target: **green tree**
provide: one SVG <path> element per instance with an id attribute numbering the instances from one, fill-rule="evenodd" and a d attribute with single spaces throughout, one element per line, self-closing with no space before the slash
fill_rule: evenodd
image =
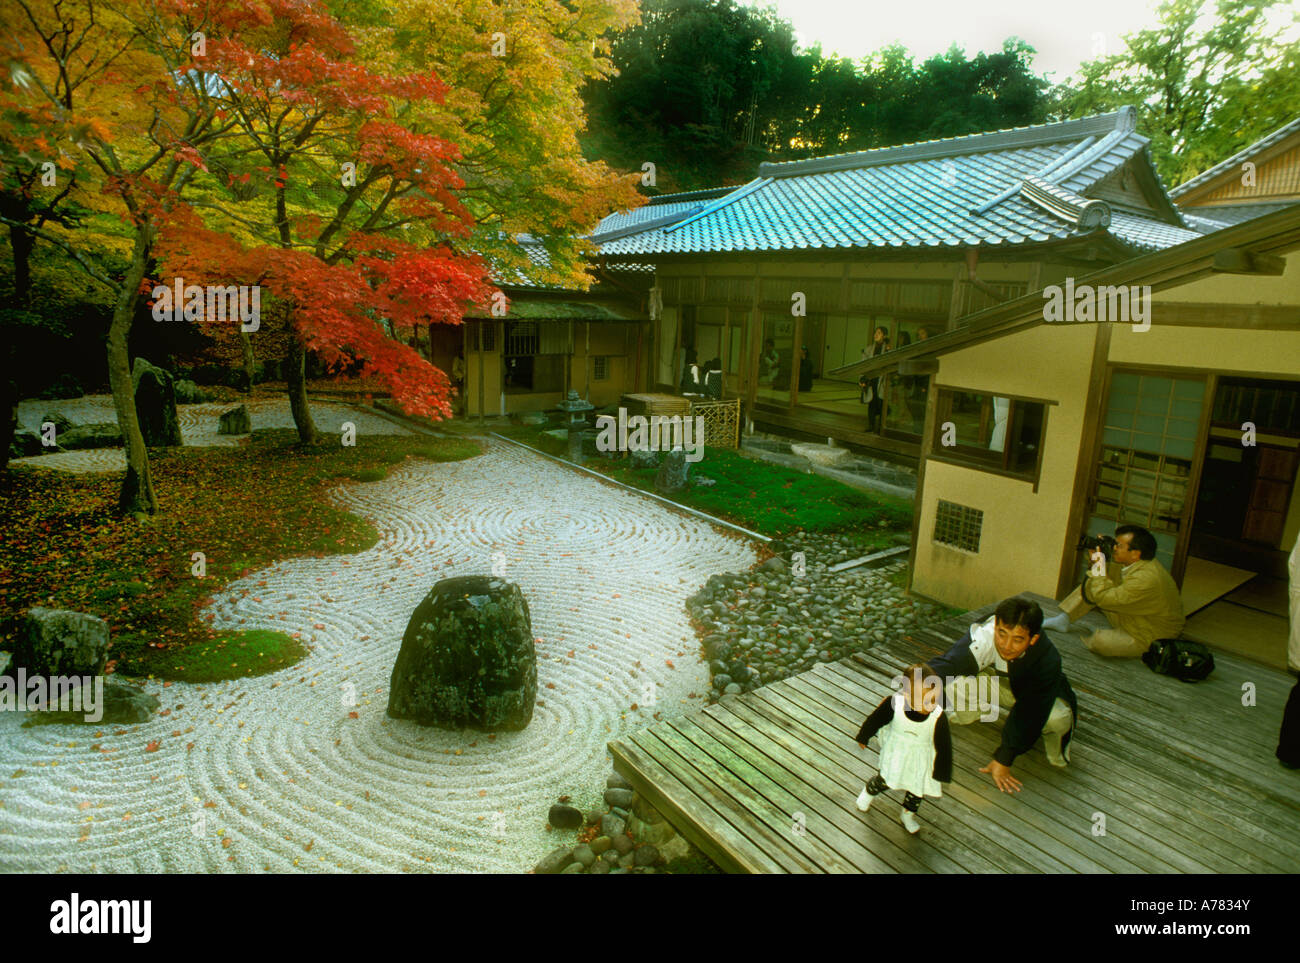
<path id="1" fill-rule="evenodd" d="M 1285 6 L 1277 0 L 1194 0 L 1165 0 L 1158 9 L 1159 26 L 1124 36 L 1125 50 L 1084 63 L 1073 89 L 1058 92 L 1065 116 L 1082 116 L 1133 104 L 1141 110 L 1139 129 L 1152 139 L 1152 151 L 1157 167 L 1168 182 L 1178 184 L 1294 118 L 1300 111 L 1300 41 L 1285 41 L 1286 26 L 1269 22 L 1269 14 Z"/>

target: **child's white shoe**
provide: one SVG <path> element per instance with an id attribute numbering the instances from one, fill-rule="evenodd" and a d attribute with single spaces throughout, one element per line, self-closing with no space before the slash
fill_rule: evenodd
<path id="1" fill-rule="evenodd" d="M 869 810 L 873 798 L 864 787 L 856 802 L 857 808 L 861 811 L 865 812 Z"/>
<path id="2" fill-rule="evenodd" d="M 904 809 L 902 812 L 902 822 L 904 826 L 910 834 L 917 834 L 921 827 L 917 816 L 909 810 Z"/>

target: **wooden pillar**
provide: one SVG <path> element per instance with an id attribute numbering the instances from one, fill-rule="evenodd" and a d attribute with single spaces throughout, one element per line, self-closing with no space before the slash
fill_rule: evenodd
<path id="1" fill-rule="evenodd" d="M 916 493 L 914 498 L 911 543 L 908 559 L 906 591 L 912 591 L 920 534 L 920 523 L 924 500 L 924 484 L 928 459 L 933 449 L 933 441 L 936 424 L 938 390 L 936 386 L 938 376 L 937 371 L 931 378 L 929 391 L 927 392 L 925 412 L 920 445 L 917 475 Z"/>
<path id="2" fill-rule="evenodd" d="M 477 338 L 478 372 L 478 391 L 479 423 L 483 425 L 485 418 L 485 383 L 484 340 L 488 321 L 480 320 L 477 324 L 476 334 Z"/>
<path id="3" fill-rule="evenodd" d="M 1104 404 L 1107 391 L 1107 373 L 1112 324 L 1098 324 L 1095 331 L 1090 374 L 1085 403 L 1085 411 L 1078 449 L 1076 453 L 1074 479 L 1066 525 L 1065 545 L 1058 573 L 1056 598 L 1061 598 L 1070 591 L 1076 582 L 1075 571 L 1078 558 L 1074 545 L 1086 522 L 1096 466 L 1095 457 L 1105 416 Z M 936 376 L 932 381 L 931 394 L 934 390 Z M 1050 428 L 1050 410 L 1046 429 Z"/>
<path id="4" fill-rule="evenodd" d="M 590 401 L 591 360 L 590 351 L 590 321 L 585 321 L 585 328 L 584 372 L 584 400 Z"/>
<path id="5" fill-rule="evenodd" d="M 793 334 L 792 353 L 792 363 L 790 389 L 789 407 L 794 408 L 798 402 L 799 376 L 802 357 L 802 339 L 804 318 L 796 315 L 794 319 L 795 325 Z"/>
<path id="6" fill-rule="evenodd" d="M 642 362 L 644 337 L 644 324 L 637 321 L 636 328 L 636 349 L 635 362 L 633 368 L 633 392 L 641 392 L 641 376 L 642 374 L 640 366 Z"/>
<path id="7" fill-rule="evenodd" d="M 756 261 L 752 301 L 745 330 L 745 352 L 744 356 L 747 360 L 742 371 L 745 387 L 746 404 L 750 418 L 756 405 L 757 381 L 757 372 L 761 350 L 763 329 L 759 307 L 760 278 Z"/>

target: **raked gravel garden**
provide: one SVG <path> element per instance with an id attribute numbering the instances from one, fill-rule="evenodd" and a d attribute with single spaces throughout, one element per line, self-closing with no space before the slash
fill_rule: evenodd
<path id="1" fill-rule="evenodd" d="M 606 743 L 628 732 L 837 657 L 940 616 L 942 611 L 908 598 L 897 585 L 897 567 L 829 572 L 829 566 L 861 554 L 861 537 L 797 532 L 772 551 L 761 543 L 501 441 L 487 439 L 481 456 L 443 464 L 408 459 L 379 481 L 337 483 L 327 494 L 332 503 L 373 523 L 380 541 L 360 554 L 288 559 L 228 583 L 207 608 L 212 626 L 299 633 L 308 655 L 290 669 L 217 683 L 139 680 L 161 703 L 150 722 L 129 726 L 23 725 L 21 713 L 0 713 L 0 872 L 522 872 L 578 841 L 577 831 L 548 826 L 550 808 L 562 801 L 596 820 L 626 793 L 610 772 Z M 530 608 L 538 661 L 538 698 L 531 723 L 520 732 L 448 731 L 386 717 L 387 686 L 406 622 L 434 582 L 455 575 L 485 574 L 494 568 L 523 589 Z M 349 411 L 372 432 L 406 430 L 360 409 Z M 328 431 L 350 414 L 344 405 L 319 412 Z M 215 414 L 190 410 L 188 434 Z M 796 575 L 785 560 L 801 550 L 807 568 Z M 288 417 L 267 404 L 254 418 Z M 103 421 L 99 410 L 74 414 Z"/>

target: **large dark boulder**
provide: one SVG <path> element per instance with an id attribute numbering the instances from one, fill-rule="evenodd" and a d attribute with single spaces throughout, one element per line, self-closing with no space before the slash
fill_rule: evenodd
<path id="1" fill-rule="evenodd" d="M 470 727 L 487 731 L 524 729 L 531 720 L 537 692 L 536 656 L 527 601 L 517 585 L 489 576 L 465 576 L 439 581 L 417 607 L 408 624 L 391 678 L 388 715 L 445 728 Z"/>
<path id="2" fill-rule="evenodd" d="M 37 426 L 38 430 L 43 430 L 45 423 L 50 423 L 55 426 L 56 436 L 56 442 L 59 436 L 73 428 L 73 423 L 65 416 L 60 412 L 51 410 L 46 412 L 41 418 L 40 422 Z"/>
<path id="3" fill-rule="evenodd" d="M 151 364 L 143 358 L 136 357 L 132 373 L 134 396 L 138 420 L 145 444 L 151 447 L 178 446 L 183 443 L 177 414 L 174 380 L 168 372 Z"/>
<path id="4" fill-rule="evenodd" d="M 631 466 L 635 468 L 656 468 L 659 464 L 660 452 L 644 448 L 631 449 L 630 456 Z"/>
<path id="5" fill-rule="evenodd" d="M 15 432 L 10 448 L 9 458 L 14 458 L 35 456 L 57 449 L 44 447 L 42 439 L 36 432 L 29 430 L 20 430 Z"/>
<path id="6" fill-rule="evenodd" d="M 160 704 L 158 697 L 131 686 L 108 681 L 102 687 L 102 700 L 97 707 L 99 712 L 90 712 L 86 701 L 94 696 L 87 694 L 82 697 L 82 712 L 56 709 L 34 713 L 25 721 L 24 726 L 51 724 L 121 725 L 132 725 L 147 722 L 155 716 Z"/>
<path id="7" fill-rule="evenodd" d="M 30 675 L 96 675 L 103 671 L 108 658 L 109 628 L 107 622 L 93 615 L 73 611 L 34 607 L 28 611 L 19 628 L 12 652 L 11 674 L 21 667 Z"/>
<path id="8" fill-rule="evenodd" d="M 122 446 L 123 442 L 121 431 L 116 423 L 77 424 L 65 432 L 58 433 L 56 437 L 59 448 L 69 450 L 101 448 Z"/>
<path id="9" fill-rule="evenodd" d="M 679 448 L 665 453 L 663 460 L 655 479 L 655 490 L 661 494 L 673 494 L 681 491 L 687 487 L 690 463 L 686 461 L 686 452 Z"/>
<path id="10" fill-rule="evenodd" d="M 218 433 L 224 435 L 247 434 L 251 432 L 251 419 L 246 405 L 241 405 L 220 413 Z"/>

